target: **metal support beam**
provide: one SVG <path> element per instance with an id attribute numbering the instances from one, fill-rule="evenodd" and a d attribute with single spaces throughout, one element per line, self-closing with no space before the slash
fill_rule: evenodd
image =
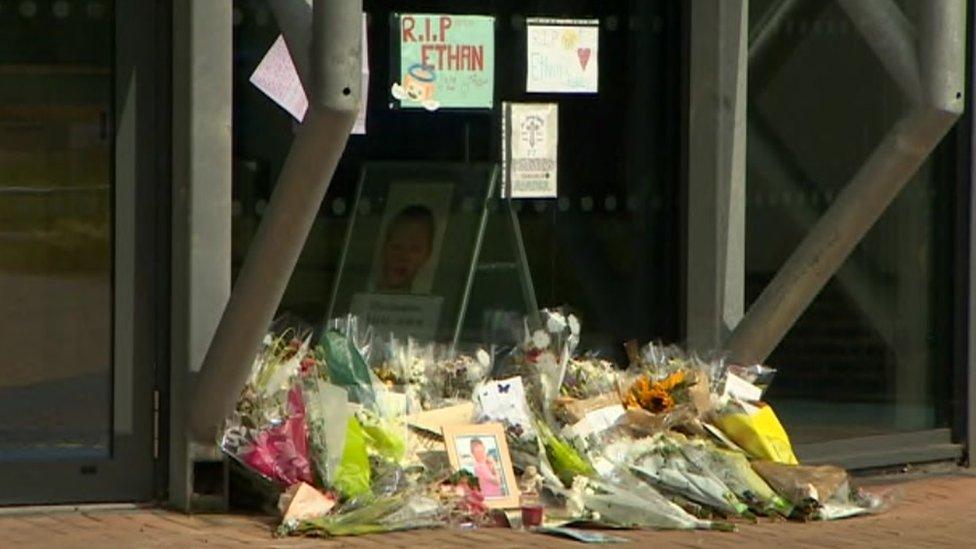
<path id="1" fill-rule="evenodd" d="M 807 175 L 787 161 L 782 146 L 765 125 L 753 118 L 748 127 L 749 169 L 762 176 L 772 193 L 784 196 L 806 193 L 813 186 Z M 892 322 L 896 315 L 892 306 L 882 298 L 868 271 L 859 262 L 845 262 L 835 275 L 853 303 L 891 348 L 895 348 L 897 336 L 893 333 Z M 808 231 L 817 223 L 820 213 L 819 209 L 808 203 L 794 203 L 792 207 L 782 209 L 783 213 L 789 217 L 795 227 Z"/>
<path id="2" fill-rule="evenodd" d="M 231 241 L 233 32 L 231 3 L 206 0 L 179 0 L 173 4 L 173 127 L 172 310 L 170 450 L 169 501 L 171 506 L 186 511 L 196 508 L 192 483 L 194 454 L 185 429 L 192 373 L 199 369 L 230 293 L 231 281 Z"/>
<path id="3" fill-rule="evenodd" d="M 257 349 L 274 316 L 318 212 L 355 121 L 360 92 L 362 0 L 331 1 L 315 0 L 311 18 L 304 23 L 290 18 L 308 4 L 305 0 L 276 0 L 271 6 L 290 3 L 288 19 L 280 22 L 290 52 L 298 67 L 307 51 L 292 48 L 302 42 L 303 24 L 312 29 L 312 54 L 308 65 L 313 75 L 309 109 L 289 152 L 261 223 L 250 247 L 208 351 L 197 383 L 190 422 L 193 437 L 202 442 L 215 440 L 222 422 L 231 412 L 248 376 Z M 279 5 L 276 16 L 283 11 Z M 303 82 L 308 83 L 308 71 Z"/>
<path id="4" fill-rule="evenodd" d="M 782 33 L 784 24 L 792 14 L 796 13 L 801 5 L 810 0 L 775 0 L 765 12 L 749 33 L 749 61 L 754 62 L 773 46 L 777 33 Z"/>
<path id="5" fill-rule="evenodd" d="M 961 115 L 963 108 L 966 50 L 966 0 L 931 0 L 922 5 L 917 32 L 923 102 L 915 106 L 895 124 L 837 199 L 783 266 L 732 334 L 727 347 L 733 358 L 744 363 L 755 363 L 765 360 L 831 276 L 835 273 L 854 248 Z M 899 55 L 900 49 L 885 50 L 885 55 Z M 903 61 L 889 63 L 900 66 Z"/>
<path id="6" fill-rule="evenodd" d="M 742 316 L 744 296 L 744 272 L 747 58 L 748 0 L 703 0 L 692 3 L 689 132 L 689 183 L 688 192 L 687 337 L 689 348 L 705 350 L 718 348 Z"/>
<path id="7" fill-rule="evenodd" d="M 923 99 L 918 57 L 915 46 L 916 36 L 911 24 L 893 0 L 839 0 L 840 4 L 901 91 L 912 104 L 920 104 Z"/>

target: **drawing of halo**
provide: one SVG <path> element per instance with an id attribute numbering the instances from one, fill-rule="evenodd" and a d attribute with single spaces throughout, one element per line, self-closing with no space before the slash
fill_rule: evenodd
<path id="1" fill-rule="evenodd" d="M 433 66 L 417 63 L 408 67 L 407 74 L 418 81 L 427 83 L 436 81 L 436 75 L 433 70 Z"/>

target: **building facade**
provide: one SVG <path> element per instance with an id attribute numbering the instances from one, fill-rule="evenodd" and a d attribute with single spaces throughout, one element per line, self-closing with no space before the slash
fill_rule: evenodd
<path id="1" fill-rule="evenodd" d="M 466 344 L 511 344 L 511 324 L 538 307 L 568 305 L 584 320 L 582 347 L 622 361 L 624 340 L 679 342 L 704 352 L 723 350 L 779 368 L 769 396 L 804 460 L 867 468 L 936 461 L 968 463 L 972 444 L 972 232 L 971 3 L 964 0 L 900 1 L 872 7 L 849 1 L 700 0 L 522 1 L 363 0 L 362 117 L 343 149 L 321 205 L 316 202 L 296 265 L 266 270 L 268 295 L 284 292 L 276 310 L 314 324 L 338 315 L 406 304 L 416 311 L 407 321 L 423 336 Z M 189 434 L 199 402 L 240 389 L 207 372 L 211 344 L 229 298 L 264 223 L 287 201 L 273 194 L 303 126 L 295 101 L 274 100 L 255 83 L 268 74 L 287 82 L 287 72 L 258 71 L 282 32 L 292 41 L 287 10 L 312 20 L 306 0 L 272 5 L 264 0 L 116 2 L 109 0 L 0 0 L 0 125 L 0 463 L 0 504 L 167 501 L 187 510 L 226 498 L 226 472 L 213 445 Z M 519 198 L 513 171 L 520 141 L 536 134 L 512 125 L 523 105 L 556 105 L 552 181 Z M 371 291 L 403 284 L 410 298 L 397 303 L 369 301 Z M 416 238 L 390 243 L 390 226 L 421 228 Z M 408 76 L 427 94 L 413 102 Z M 417 50 L 421 73 L 406 65 Z M 576 62 L 585 78 L 565 77 Z M 291 196 L 296 216 L 306 196 Z"/>

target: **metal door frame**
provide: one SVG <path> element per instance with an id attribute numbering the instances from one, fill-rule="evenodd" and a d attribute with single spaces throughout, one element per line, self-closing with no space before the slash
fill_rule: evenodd
<path id="1" fill-rule="evenodd" d="M 120 502 L 141 502 L 153 500 L 158 480 L 154 458 L 157 428 L 154 422 L 156 376 L 166 369 L 163 341 L 168 341 L 168 326 L 162 304 L 168 302 L 168 200 L 161 200 L 168 163 L 168 82 L 168 12 L 160 2 L 117 2 L 114 8 L 115 24 L 113 122 L 113 227 L 112 401 L 110 453 L 108 459 L 74 458 L 4 463 L 0 470 L 0 505 Z"/>

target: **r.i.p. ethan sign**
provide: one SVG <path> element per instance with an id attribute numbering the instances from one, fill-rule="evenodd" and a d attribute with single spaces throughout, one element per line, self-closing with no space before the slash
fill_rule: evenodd
<path id="1" fill-rule="evenodd" d="M 493 102 L 494 64 L 494 18 L 489 16 L 426 14 L 401 14 L 398 19 L 398 30 L 400 50 L 399 82 L 394 85 L 394 94 L 403 108 L 427 108 L 431 110 L 438 108 L 492 108 Z"/>

